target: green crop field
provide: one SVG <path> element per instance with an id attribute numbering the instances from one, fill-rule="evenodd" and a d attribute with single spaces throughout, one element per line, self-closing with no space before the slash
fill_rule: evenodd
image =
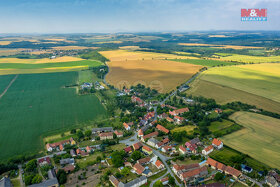
<path id="1" fill-rule="evenodd" d="M 212 122 L 210 126 L 209 125 L 209 130 L 213 132 L 221 130 L 226 128 L 229 127 L 235 123 L 231 122 L 233 121 L 223 120 L 220 122 L 218 121 Z"/>
<path id="2" fill-rule="evenodd" d="M 217 66 L 225 66 L 239 64 L 235 62 L 228 62 L 216 60 L 200 59 L 173 59 L 172 61 L 182 62 L 192 64 L 204 66 L 210 67 Z"/>
<path id="3" fill-rule="evenodd" d="M 10 82 L 14 77 L 14 75 L 4 75 L 6 76 L 1 76 L 0 81 L 0 94 L 2 94 L 2 93 L 6 88 Z"/>
<path id="4" fill-rule="evenodd" d="M 280 140 L 279 136 L 280 132 L 280 120 L 270 117 L 254 113 L 246 112 L 235 112 L 230 118 L 239 124 L 246 127 L 242 129 L 231 134 L 225 136 L 221 138 L 225 144 L 243 153 L 249 155 L 253 158 L 268 165 L 269 166 L 280 169 L 280 163 L 278 162 L 280 159 Z"/>
<path id="5" fill-rule="evenodd" d="M 202 73 L 198 78 L 198 79 L 191 84 L 191 88 L 188 92 L 189 94 L 206 96 L 205 97 L 217 99 L 218 103 L 225 103 L 235 101 L 241 101 L 250 104 L 255 105 L 266 110 L 280 113 L 280 73 L 280 64 L 276 63 L 265 63 L 261 64 L 253 64 L 247 65 L 231 66 L 212 68 Z"/>
<path id="6" fill-rule="evenodd" d="M 104 108 L 100 103 L 98 99 L 95 95 L 85 95 L 81 96 L 76 94 L 76 88 L 65 87 L 78 83 L 78 72 L 66 72 L 62 73 L 30 74 L 19 75 L 15 82 L 11 86 L 6 93 L 0 100 L 0 151 L 1 149 L 0 159 L 4 159 L 14 155 L 39 151 L 44 148 L 42 137 L 45 135 L 60 132 L 64 130 L 85 125 L 95 120 L 98 120 L 106 117 L 106 112 Z M 0 76 L 1 81 L 0 86 L 2 88 L 3 81 L 2 77 L 9 83 L 9 76 Z"/>
<path id="7" fill-rule="evenodd" d="M 271 56 L 267 57 L 263 56 L 259 56 L 241 55 L 237 54 L 223 53 L 215 53 L 220 56 L 220 60 L 231 61 L 241 62 L 248 63 L 259 63 L 276 62 L 280 62 L 280 56 Z"/>

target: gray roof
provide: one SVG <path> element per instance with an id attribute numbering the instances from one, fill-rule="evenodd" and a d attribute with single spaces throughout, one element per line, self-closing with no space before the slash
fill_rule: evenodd
<path id="1" fill-rule="evenodd" d="M 147 182 L 147 177 L 146 176 L 142 176 L 138 178 L 133 180 L 134 181 L 131 181 L 125 184 L 121 182 L 120 182 L 118 186 L 121 187 L 130 187 L 138 183 L 142 182 L 146 180 Z"/>
<path id="2" fill-rule="evenodd" d="M 191 140 L 190 139 L 191 144 L 196 144 L 200 142 L 199 138 L 195 138 Z"/>
<path id="3" fill-rule="evenodd" d="M 49 179 L 56 178 L 56 175 L 54 169 L 50 169 L 48 172 L 48 177 Z"/>
<path id="4" fill-rule="evenodd" d="M 42 182 L 42 183 L 30 185 L 29 187 L 48 187 L 53 186 L 57 184 L 58 186 L 58 182 L 57 178 L 51 178 L 53 179 L 49 179 Z"/>
<path id="5" fill-rule="evenodd" d="M 144 132 L 150 128 L 150 126 L 148 125 L 146 125 L 144 126 L 140 129 Z"/>
<path id="6" fill-rule="evenodd" d="M 111 127 L 105 127 L 101 128 L 94 128 L 92 129 L 92 133 L 104 131 L 113 131 L 113 128 Z"/>
<path id="7" fill-rule="evenodd" d="M 60 162 L 61 165 L 70 164 L 74 164 L 75 163 L 74 158 L 68 158 L 64 159 L 61 159 Z"/>
<path id="8" fill-rule="evenodd" d="M 159 141 L 154 138 L 150 138 L 148 141 L 149 142 L 153 142 L 151 143 L 157 144 Z"/>
<path id="9" fill-rule="evenodd" d="M 9 178 L 5 177 L 3 177 L 0 181 L 0 187 L 12 187 L 13 186 Z"/>

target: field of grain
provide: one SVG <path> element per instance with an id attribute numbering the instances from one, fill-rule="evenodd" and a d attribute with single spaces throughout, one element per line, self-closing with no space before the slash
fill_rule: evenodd
<path id="1" fill-rule="evenodd" d="M 8 45 L 13 42 L 11 41 L 0 41 L 0 45 Z"/>
<path id="2" fill-rule="evenodd" d="M 19 154 L 32 153 L 42 150 L 44 147 L 42 139 L 43 135 L 53 133 L 58 133 L 64 130 L 70 129 L 78 126 L 87 125 L 93 121 L 106 117 L 106 113 L 105 110 L 95 95 L 86 95 L 80 96 L 76 94 L 76 88 L 66 88 L 64 86 L 76 84 L 78 81 L 78 72 L 67 72 L 63 73 L 28 74 L 18 75 L 18 77 L 6 93 L 0 100 L 0 150 L 5 150 L 0 153 L 0 160 Z M 0 88 L 5 87 L 10 80 L 11 76 L 1 76 L 0 81 L 3 77 L 7 77 L 5 82 L 0 82 Z"/>
<path id="3" fill-rule="evenodd" d="M 139 60 L 148 60 L 167 59 L 186 59 L 191 58 L 193 57 L 175 55 L 173 54 L 158 53 L 150 52 L 135 51 L 119 50 L 114 50 L 112 51 L 101 51 L 100 53 L 111 61 L 120 61 Z"/>
<path id="4" fill-rule="evenodd" d="M 32 64 L 49 63 L 66 62 L 77 61 L 81 61 L 85 59 L 83 59 L 78 57 L 66 56 L 62 56 L 64 57 L 60 57 L 53 59 L 48 58 L 38 59 L 27 59 L 11 58 L 0 58 L 0 64 L 3 63 L 13 63 Z"/>
<path id="5" fill-rule="evenodd" d="M 275 62 L 280 62 L 280 56 L 267 56 L 269 57 L 261 56 L 253 56 L 247 55 L 231 54 L 217 53 L 217 55 L 220 55 L 220 60 L 229 61 L 234 61 L 248 63 L 258 63 Z"/>
<path id="6" fill-rule="evenodd" d="M 262 101 L 257 105 L 270 111 L 279 111 L 280 95 L 280 86 L 279 82 L 280 78 L 280 64 L 274 63 L 264 63 L 262 64 L 256 64 L 233 66 L 229 66 L 216 68 L 212 68 L 202 73 L 195 82 L 191 85 L 191 90 L 188 91 L 188 93 L 210 97 L 220 100 L 220 102 L 230 102 L 237 99 L 246 103 L 252 104 L 251 101 L 255 102 Z M 262 103 L 266 103 L 264 107 L 260 106 Z M 204 82 L 200 82 L 201 79 Z M 223 95 L 223 97 L 219 96 Z M 256 99 L 256 101 L 252 100 Z"/>
<path id="7" fill-rule="evenodd" d="M 111 84 L 120 89 L 124 86 L 129 87 L 133 85 L 142 84 L 148 86 L 157 90 L 160 92 L 168 92 L 174 89 L 179 85 L 183 83 L 193 76 L 203 66 L 164 60 L 132 60 L 128 61 L 119 61 L 107 62 L 110 70 L 106 77 L 106 81 Z"/>
<path id="8" fill-rule="evenodd" d="M 249 155 L 253 158 L 262 162 L 272 167 L 276 167 L 276 168 L 280 169 L 280 162 L 279 164 L 280 156 L 280 140 L 279 136 L 280 132 L 280 120 L 270 117 L 258 114 L 246 112 L 237 112 L 229 117 L 237 123 L 245 127 L 241 130 L 235 132 L 231 134 L 225 136 L 221 138 L 225 144 L 239 151 Z"/>
<path id="9" fill-rule="evenodd" d="M 252 105 L 254 105 L 265 110 L 273 112 L 280 113 L 280 103 L 267 99 L 263 97 L 240 90 L 221 85 L 211 82 L 203 80 L 202 80 L 198 77 L 196 80 L 191 83 L 191 89 L 186 92 L 190 94 L 197 96 L 202 96 L 207 98 L 211 98 L 215 99 L 217 103 L 222 104 L 230 103 L 231 102 L 238 101 Z"/>

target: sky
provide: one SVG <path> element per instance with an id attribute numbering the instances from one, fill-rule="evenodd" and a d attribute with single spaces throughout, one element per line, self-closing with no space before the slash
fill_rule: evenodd
<path id="1" fill-rule="evenodd" d="M 3 33 L 104 33 L 127 32 L 171 32 L 194 31 L 225 30 L 280 30 L 280 0 L 0 0 L 0 34 Z M 267 8 L 268 16 L 268 21 L 264 22 L 242 22 L 240 16 L 241 8 Z"/>

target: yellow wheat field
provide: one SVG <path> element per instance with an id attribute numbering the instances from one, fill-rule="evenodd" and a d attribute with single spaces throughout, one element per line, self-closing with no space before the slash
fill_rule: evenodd
<path id="1" fill-rule="evenodd" d="M 114 85 L 117 88 L 122 90 L 123 86 L 129 87 L 133 85 L 141 84 L 156 90 L 160 92 L 168 92 L 174 89 L 179 85 L 183 83 L 193 76 L 202 66 L 190 64 L 171 61 L 163 60 L 131 60 L 127 61 L 112 61 L 108 63 L 110 70 L 106 77 L 106 81 L 110 84 Z"/>
<path id="2" fill-rule="evenodd" d="M 84 60 L 84 59 L 76 57 L 68 56 L 62 56 L 64 57 L 60 57 L 53 59 L 46 58 L 40 59 L 26 59 L 10 58 L 0 58 L 0 63 L 14 63 L 31 64 L 48 63 L 57 62 L 62 62 L 79 61 Z"/>
<path id="3" fill-rule="evenodd" d="M 171 54 L 157 53 L 151 52 L 133 51 L 122 50 L 114 50 L 110 51 L 101 51 L 100 53 L 111 61 L 117 61 L 136 60 L 146 60 L 165 59 L 188 59 L 193 57 L 184 56 L 182 56 Z"/>
<path id="4" fill-rule="evenodd" d="M 0 45 L 8 45 L 13 41 L 0 41 Z"/>

